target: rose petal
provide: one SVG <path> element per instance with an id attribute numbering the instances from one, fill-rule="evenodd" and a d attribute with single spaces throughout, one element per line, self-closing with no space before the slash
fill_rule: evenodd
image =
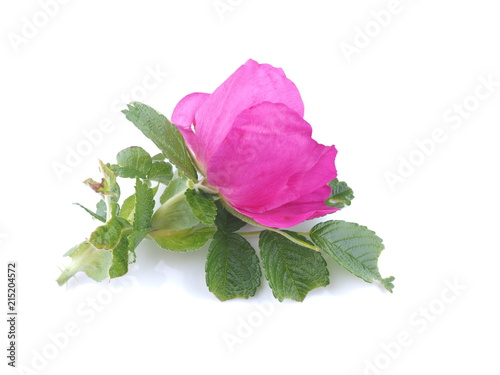
<path id="1" fill-rule="evenodd" d="M 301 117 L 303 117 L 304 109 L 303 103 L 295 84 L 287 78 L 282 70 L 267 64 L 259 64 L 255 61 L 248 60 L 206 99 L 195 114 L 197 127 L 196 132 L 202 160 L 208 165 L 211 157 L 216 151 L 228 133 L 239 113 L 248 108 L 265 101 L 285 104 L 293 110 Z"/>
<path id="2" fill-rule="evenodd" d="M 235 208 L 241 213 L 252 218 L 260 224 L 271 227 L 286 228 L 302 223 L 303 221 L 315 218 L 340 210 L 335 207 L 327 207 L 324 202 L 330 196 L 331 190 L 328 186 L 324 186 L 319 189 L 294 201 L 287 203 L 284 205 L 263 213 L 256 213 L 241 209 Z"/>
<path id="3" fill-rule="evenodd" d="M 236 119 L 230 132 L 209 163 L 207 173 L 209 185 L 218 187 L 219 191 L 227 201 L 233 207 L 256 213 L 263 213 L 298 199 L 324 186 L 336 177 L 334 161 L 336 154 L 335 146 L 326 146 L 319 144 L 311 138 L 312 129 L 309 124 L 294 111 L 283 104 L 265 102 L 243 111 Z"/>
<path id="4" fill-rule="evenodd" d="M 203 93 L 193 93 L 184 97 L 175 107 L 172 116 L 172 123 L 175 124 L 183 136 L 191 150 L 197 155 L 199 154 L 198 141 L 192 128 L 192 124 L 196 128 L 195 116 L 196 112 L 209 96 L 209 94 Z"/>

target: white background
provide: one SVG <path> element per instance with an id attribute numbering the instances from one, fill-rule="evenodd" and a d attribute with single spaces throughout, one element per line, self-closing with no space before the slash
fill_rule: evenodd
<path id="1" fill-rule="evenodd" d="M 0 283 L 2 311 L 6 310 L 6 262 L 18 261 L 18 371 L 6 366 L 7 323 L 0 330 L 2 374 L 113 374 L 124 373 L 315 374 L 498 374 L 498 232 L 499 218 L 498 137 L 500 90 L 498 84 L 476 90 L 482 79 L 500 83 L 500 7 L 492 0 L 459 1 L 403 0 L 395 7 L 387 1 L 306 1 L 221 0 L 229 8 L 216 11 L 213 0 L 169 1 L 69 1 L 47 8 L 42 1 L 3 2 L 0 11 L 1 35 L 0 84 L 1 106 Z M 356 195 L 353 205 L 333 217 L 361 223 L 378 232 L 387 247 L 379 261 L 382 276 L 396 276 L 393 295 L 374 284 L 367 284 L 330 262 L 331 285 L 312 291 L 303 303 L 275 301 L 265 281 L 255 298 L 221 303 L 207 291 L 204 279 L 205 250 L 182 254 L 167 252 L 147 242 L 140 245 L 137 263 L 125 278 L 95 284 L 82 274 L 62 289 L 54 282 L 66 260 L 62 256 L 69 248 L 85 239 L 97 224 L 72 202 L 93 206 L 98 198 L 80 182 L 89 177 L 99 178 L 97 160 L 112 161 L 119 149 L 136 144 L 154 153 L 156 148 L 118 112 L 123 104 L 136 98 L 169 116 L 178 100 L 192 91 L 211 92 L 249 58 L 281 67 L 300 89 L 306 108 L 305 118 L 313 125 L 315 139 L 324 144 L 336 144 L 339 177 L 349 183 Z M 397 175 L 403 159 L 420 165 L 404 171 L 394 190 L 387 181 L 387 172 Z M 86 154 L 61 175 L 54 171 L 79 147 Z M 103 122 L 112 126 L 88 149 L 84 132 L 95 132 Z M 428 156 L 421 153 L 416 143 L 441 132 L 441 143 L 428 144 Z M 466 106 L 460 117 L 449 118 L 459 106 Z M 357 49 L 350 55 L 344 52 L 347 44 Z"/>

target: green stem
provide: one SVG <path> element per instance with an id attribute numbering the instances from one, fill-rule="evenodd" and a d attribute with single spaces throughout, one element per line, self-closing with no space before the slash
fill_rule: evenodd
<path id="1" fill-rule="evenodd" d="M 193 186 L 197 189 L 201 190 L 209 194 L 214 195 L 218 193 L 217 191 L 203 185 L 199 183 L 198 183 Z"/>
<path id="2" fill-rule="evenodd" d="M 226 209 L 229 212 L 234 216 L 251 225 L 267 230 L 272 231 L 281 235 L 293 242 L 301 246 L 317 251 L 321 251 L 319 248 L 304 241 L 302 241 L 276 228 L 271 227 L 267 227 L 258 223 L 254 220 L 240 213 L 234 209 L 222 199 L 221 200 L 222 204 Z M 261 232 L 242 232 L 247 234 L 245 235 L 255 235 Z M 302 235 L 309 235 L 309 233 L 303 232 L 296 232 Z"/>
<path id="3" fill-rule="evenodd" d="M 240 235 L 245 236 L 249 236 L 260 235 L 261 232 L 263 232 L 263 230 L 259 230 L 259 231 L 238 232 L 236 232 Z M 310 234 L 310 232 L 293 232 L 304 236 L 309 236 Z M 268 228 L 267 230 L 269 230 Z"/>
<path id="4" fill-rule="evenodd" d="M 291 241 L 301 246 L 317 251 L 321 251 L 319 248 L 304 241 L 302 241 L 292 236 L 287 233 L 275 228 L 268 228 L 266 229 L 280 234 Z"/>
<path id="5" fill-rule="evenodd" d="M 69 266 L 68 266 L 63 270 L 61 270 L 61 274 L 56 281 L 57 282 L 59 286 L 61 286 L 67 283 L 71 277 L 75 277 L 75 273 L 78 271 L 73 264 L 72 262 Z"/>
<path id="6" fill-rule="evenodd" d="M 267 230 L 272 231 L 281 235 L 291 241 L 303 247 L 304 247 L 320 252 L 318 251 L 322 251 L 317 247 L 308 243 L 308 242 L 303 241 L 292 236 L 287 233 L 280 230 L 276 228 L 262 226 L 262 225 L 259 224 L 255 226 L 258 226 L 266 229 L 263 230 Z M 263 231 L 254 231 L 250 232 L 236 232 L 239 234 L 245 236 L 258 235 Z M 307 236 L 309 235 L 309 232 L 296 232 L 296 233 Z"/>
<path id="7" fill-rule="evenodd" d="M 250 236 L 261 235 L 259 234 L 263 231 L 251 231 L 247 232 L 235 232 L 238 234 L 242 236 Z"/>

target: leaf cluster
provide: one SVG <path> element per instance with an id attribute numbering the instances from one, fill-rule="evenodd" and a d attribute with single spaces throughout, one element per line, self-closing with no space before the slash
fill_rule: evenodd
<path id="1" fill-rule="evenodd" d="M 129 264 L 135 262 L 137 246 L 145 239 L 153 240 L 162 248 L 170 251 L 183 252 L 197 250 L 208 244 L 208 251 L 205 270 L 208 289 L 221 301 L 254 296 L 264 276 L 278 300 L 290 299 L 302 302 L 310 291 L 329 284 L 329 272 L 323 253 L 358 277 L 368 282 L 378 281 L 392 293 L 394 277 L 383 278 L 378 269 L 378 259 L 384 247 L 380 238 L 371 230 L 358 224 L 337 220 L 331 220 L 315 225 L 307 234 L 265 227 L 236 211 L 202 180 L 198 181 L 198 172 L 192 156 L 180 132 L 166 117 L 147 105 L 135 102 L 130 104 L 124 114 L 138 129 L 158 147 L 161 153 L 152 156 L 143 148 L 135 146 L 124 149 L 116 155 L 116 162 L 111 164 L 100 163 L 101 181 L 89 179 L 83 182 L 100 196 L 94 211 L 77 203 L 101 224 L 82 242 L 66 253 L 72 262 L 63 270 L 57 281 L 61 286 L 80 271 L 96 281 L 123 276 L 128 272 Z M 334 179 L 329 185 L 333 192 L 324 204 L 341 209 L 350 205 L 354 197 L 352 189 L 344 182 Z M 122 200 L 119 183 L 131 179 L 135 182 L 135 192 Z M 245 237 L 259 234 L 258 253 Z M 247 225 L 254 225 L 259 231 L 240 231 Z"/>

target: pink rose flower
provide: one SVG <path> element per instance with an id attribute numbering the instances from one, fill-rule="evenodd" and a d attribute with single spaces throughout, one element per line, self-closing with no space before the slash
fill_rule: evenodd
<path id="1" fill-rule="evenodd" d="M 287 228 L 307 220 L 331 213 L 339 209 L 326 206 L 324 202 L 331 195 L 331 189 L 327 184 L 337 176 L 334 160 L 337 152 L 334 146 L 324 146 L 311 139 L 312 127 L 303 119 L 304 106 L 296 85 L 285 76 L 283 70 L 249 60 L 211 94 L 203 93 L 193 93 L 183 98 L 174 109 L 172 121 L 182 133 L 209 185 L 215 188 L 226 202 L 236 210 L 265 226 Z"/>

